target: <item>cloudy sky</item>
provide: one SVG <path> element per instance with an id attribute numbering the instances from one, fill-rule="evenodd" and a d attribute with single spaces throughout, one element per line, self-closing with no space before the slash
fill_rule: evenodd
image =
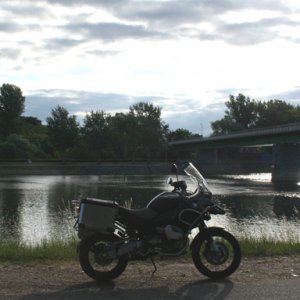
<path id="1" fill-rule="evenodd" d="M 127 111 L 130 105 L 139 101 L 151 102 L 161 107 L 163 120 L 170 125 L 170 129 L 185 128 L 195 133 L 210 134 L 210 122 L 222 117 L 225 109 L 224 103 L 230 94 L 242 93 L 254 99 L 268 100 L 276 98 L 300 105 L 300 1 L 294 0 L 135 0 L 0 0 L 0 83 L 10 83 L 19 86 L 26 97 L 26 115 L 35 116 L 44 121 L 56 105 L 62 105 L 72 114 L 78 115 L 79 121 L 89 111 L 102 109 L 109 113 Z"/>

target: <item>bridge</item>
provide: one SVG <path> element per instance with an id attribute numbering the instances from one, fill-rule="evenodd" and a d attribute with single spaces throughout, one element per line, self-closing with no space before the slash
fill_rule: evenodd
<path id="1" fill-rule="evenodd" d="M 254 147 L 271 146 L 273 147 L 272 156 L 272 182 L 300 182 L 300 123 L 291 123 L 293 124 L 288 124 L 257 129 L 251 129 L 225 135 L 215 136 L 204 138 L 195 138 L 170 142 L 168 144 L 176 149 L 193 151 L 197 153 L 198 158 L 206 162 L 218 163 L 218 152 L 226 148 Z"/>

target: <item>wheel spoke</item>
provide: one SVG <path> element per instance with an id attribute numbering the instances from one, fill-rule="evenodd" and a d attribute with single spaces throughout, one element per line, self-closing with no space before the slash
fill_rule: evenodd
<path id="1" fill-rule="evenodd" d="M 101 281 L 106 280 L 110 280 L 117 277 L 123 272 L 127 265 L 128 260 L 128 256 L 126 255 L 121 256 L 114 259 L 110 257 L 111 246 L 113 241 L 117 238 L 113 237 L 115 236 L 102 238 L 101 236 L 92 236 L 83 241 L 82 242 L 79 249 L 79 258 L 81 266 L 84 272 L 91 277 L 96 280 Z"/>
<path id="2" fill-rule="evenodd" d="M 235 271 L 239 265 L 241 258 L 241 253 L 239 245 L 235 238 L 229 233 L 219 228 L 210 228 L 206 234 L 200 234 L 196 237 L 196 241 L 193 246 L 192 253 L 194 263 L 200 272 L 209 277 L 214 278 L 220 278 L 227 277 Z"/>
<path id="3" fill-rule="evenodd" d="M 232 246 L 225 240 L 219 238 L 221 237 L 213 237 L 213 241 L 209 243 L 210 242 L 205 242 L 200 249 L 200 257 L 202 257 L 202 261 L 203 263 L 208 269 L 216 271 L 221 271 L 225 269 L 232 263 L 233 257 L 233 251 Z"/>

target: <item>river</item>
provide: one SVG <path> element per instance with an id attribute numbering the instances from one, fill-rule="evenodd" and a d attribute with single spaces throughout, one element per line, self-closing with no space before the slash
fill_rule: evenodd
<path id="1" fill-rule="evenodd" d="M 166 184 L 166 176 L 106 176 L 70 175 L 68 176 L 20 176 L 0 177 L 0 220 L 1 224 L 0 235 L 1 240 L 13 239 L 22 243 L 33 244 L 39 243 L 44 240 L 55 239 L 64 239 L 74 235 L 73 225 L 74 219 L 70 206 L 71 200 L 87 196 L 118 201 L 121 205 L 129 200 L 135 208 L 144 207 L 157 193 L 171 189 Z M 214 195 L 214 200 L 224 207 L 226 214 L 221 216 L 214 216 L 208 224 L 222 226 L 238 236 L 252 236 L 257 238 L 264 237 L 277 240 L 290 239 L 300 240 L 299 226 L 300 222 L 300 185 L 292 189 L 283 190 L 274 187 L 271 182 L 271 174 L 266 173 L 258 174 L 221 176 L 217 178 L 208 178 L 208 182 Z M 193 189 L 193 182 L 188 183 Z"/>

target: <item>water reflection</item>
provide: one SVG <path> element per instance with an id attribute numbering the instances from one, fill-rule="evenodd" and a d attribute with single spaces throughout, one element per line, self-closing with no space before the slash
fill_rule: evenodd
<path id="1" fill-rule="evenodd" d="M 165 183 L 166 176 L 21 176 L 15 176 L 7 178 L 0 178 L 0 218 L 1 222 L 0 239 L 12 239 L 28 243 L 36 243 L 44 239 L 59 238 L 64 238 L 74 234 L 72 226 L 74 221 L 69 209 L 71 200 L 87 196 L 91 197 L 114 200 L 122 204 L 131 199 L 134 207 L 143 207 L 158 193 L 169 188 Z M 276 189 L 267 179 L 264 173 L 259 181 L 259 175 L 255 174 L 252 181 L 251 175 L 246 177 L 234 176 L 221 177 L 208 180 L 214 194 L 214 199 L 224 207 L 227 213 L 225 216 L 215 216 L 212 220 L 210 225 L 216 225 L 223 226 L 237 235 L 261 236 L 266 234 L 272 238 L 283 239 L 292 235 L 300 240 L 300 234 L 297 229 L 300 216 L 300 186 L 294 190 L 285 191 Z"/>
<path id="2" fill-rule="evenodd" d="M 300 198 L 296 196 L 292 196 L 288 197 L 279 195 L 274 197 L 274 213 L 275 213 L 277 217 L 283 217 L 283 216 L 290 220 L 293 220 L 300 219 Z"/>

